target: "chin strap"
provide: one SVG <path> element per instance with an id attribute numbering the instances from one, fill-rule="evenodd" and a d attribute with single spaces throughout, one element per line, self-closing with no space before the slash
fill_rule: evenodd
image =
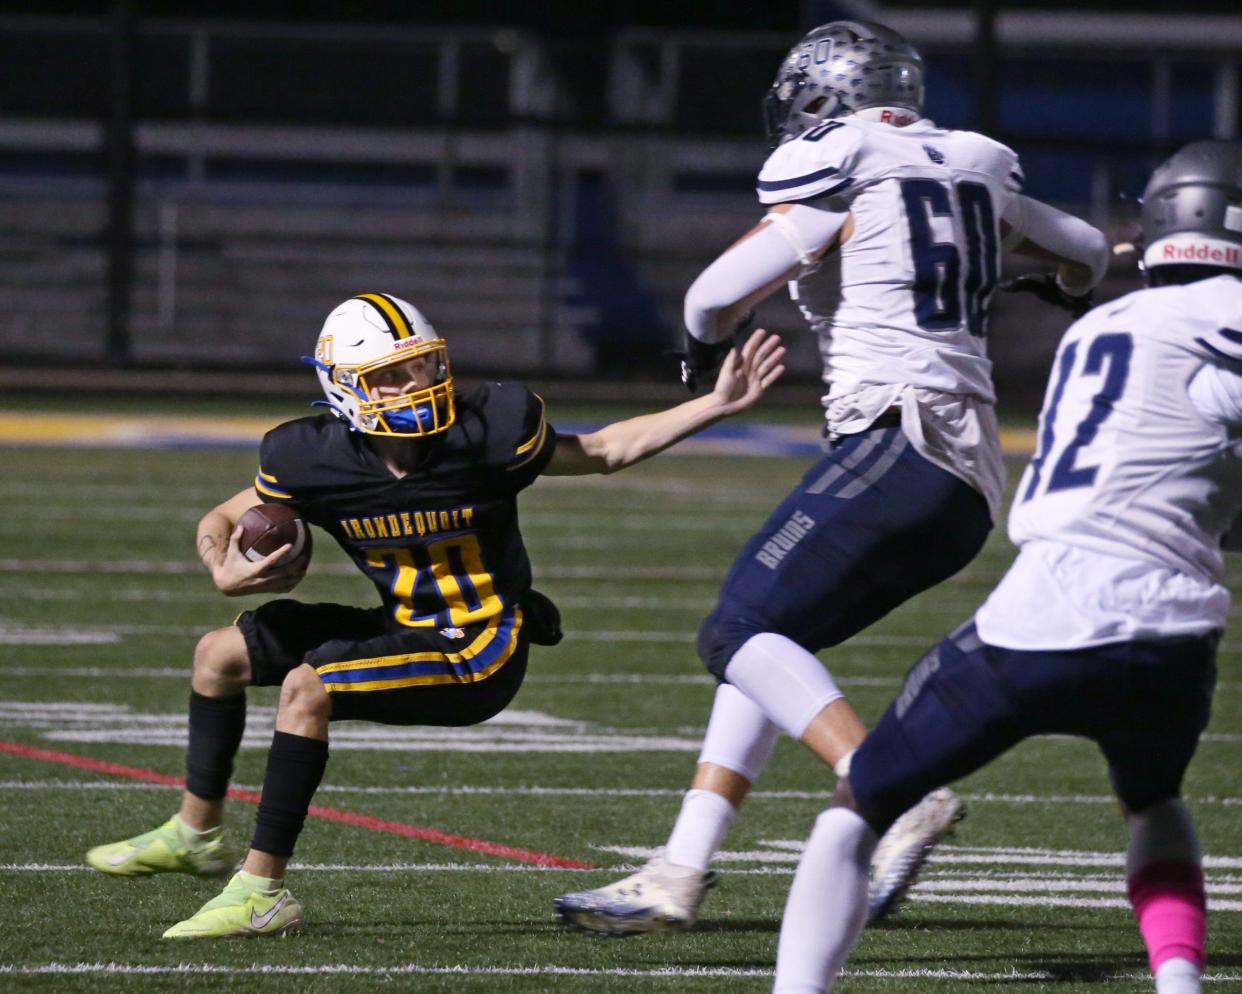
<path id="1" fill-rule="evenodd" d="M 314 407 L 319 406 L 327 407 L 335 417 L 342 421 L 353 431 L 358 431 L 346 414 L 328 400 L 319 399 L 310 402 L 310 406 Z M 321 362 L 312 356 L 301 356 L 300 361 L 313 367 L 331 377 L 331 367 Z"/>

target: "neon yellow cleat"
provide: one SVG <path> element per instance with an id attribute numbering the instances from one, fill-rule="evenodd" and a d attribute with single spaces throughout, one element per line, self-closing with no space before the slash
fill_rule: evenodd
<path id="1" fill-rule="evenodd" d="M 206 904 L 192 917 L 174 925 L 164 932 L 163 938 L 182 939 L 244 937 L 283 935 L 303 925 L 303 906 L 286 888 L 270 891 L 256 890 L 251 882 L 245 879 L 250 874 L 238 873 L 232 877 L 221 894 Z"/>
<path id="2" fill-rule="evenodd" d="M 176 814 L 158 828 L 133 838 L 92 848 L 86 855 L 87 864 L 100 871 L 115 876 L 139 876 L 175 872 L 207 877 L 224 875 L 235 867 L 239 854 L 227 847 L 219 831 L 208 841 L 197 841 Z"/>

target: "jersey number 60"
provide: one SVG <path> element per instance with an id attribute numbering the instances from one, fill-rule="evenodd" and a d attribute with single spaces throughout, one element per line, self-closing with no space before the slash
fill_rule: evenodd
<path id="1" fill-rule="evenodd" d="M 987 306 L 999 274 L 999 256 L 995 215 L 990 192 L 984 184 L 966 181 L 955 184 L 956 199 L 945 184 L 933 179 L 918 178 L 904 180 L 900 186 L 909 226 L 914 272 L 915 315 L 919 327 L 932 332 L 960 328 L 964 301 L 967 326 L 971 334 L 981 337 L 986 333 Z M 954 229 L 964 231 L 966 254 L 964 266 L 956 240 L 936 241 L 932 228 L 932 220 L 938 217 L 951 219 Z"/>

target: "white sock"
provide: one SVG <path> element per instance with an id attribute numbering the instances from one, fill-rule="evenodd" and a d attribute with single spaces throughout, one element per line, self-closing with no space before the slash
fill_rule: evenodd
<path id="1" fill-rule="evenodd" d="M 1156 973 L 1156 994 L 1201 994 L 1201 975 L 1198 967 L 1190 961 L 1182 958 L 1172 958 L 1162 962 Z"/>
<path id="2" fill-rule="evenodd" d="M 751 637 L 733 656 L 725 669 L 726 678 L 762 709 L 768 718 L 793 738 L 799 739 L 812 719 L 829 704 L 844 696 L 823 664 L 812 654 L 788 638 L 774 633 L 762 633 Z"/>
<path id="3" fill-rule="evenodd" d="M 669 863 L 705 871 L 736 816 L 736 810 L 726 798 L 712 791 L 692 789 L 685 794 L 679 815 L 666 845 L 665 858 Z"/>
<path id="4" fill-rule="evenodd" d="M 867 899 L 870 858 L 879 839 L 859 814 L 841 806 L 823 812 L 817 819 L 791 886 L 781 926 L 773 994 L 823 994 L 830 989 L 867 921 L 868 907 Z"/>
<path id="5" fill-rule="evenodd" d="M 756 781 L 768 764 L 780 734 L 779 728 L 768 719 L 757 705 L 731 684 L 723 683 L 718 685 L 698 762 L 721 766 L 740 774 L 752 784 Z"/>

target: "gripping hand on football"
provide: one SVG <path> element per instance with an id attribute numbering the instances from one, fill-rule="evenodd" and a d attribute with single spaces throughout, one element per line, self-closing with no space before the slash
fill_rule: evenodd
<path id="1" fill-rule="evenodd" d="M 226 542 L 221 543 L 222 534 L 215 537 L 209 546 L 200 538 L 200 553 L 216 587 L 227 596 L 242 596 L 251 594 L 286 593 L 294 589 L 305 575 L 310 557 L 304 556 L 289 563 L 279 564 L 281 559 L 293 548 L 290 544 L 283 545 L 261 560 L 252 562 L 241 552 L 239 543 L 242 533 L 241 527 L 234 527 Z"/>
<path id="2" fill-rule="evenodd" d="M 1001 283 L 998 289 L 1011 293 L 1031 293 L 1040 300 L 1066 310 L 1076 319 L 1081 317 L 1093 306 L 1091 290 L 1079 295 L 1068 293 L 1062 286 L 1056 275 L 1052 273 L 1022 275 Z"/>
<path id="3" fill-rule="evenodd" d="M 734 346 L 724 357 L 713 389 L 713 398 L 721 407 L 722 416 L 731 415 L 753 406 L 765 392 L 785 371 L 782 361 L 787 351 L 778 336 L 758 328 L 740 348 Z"/>

